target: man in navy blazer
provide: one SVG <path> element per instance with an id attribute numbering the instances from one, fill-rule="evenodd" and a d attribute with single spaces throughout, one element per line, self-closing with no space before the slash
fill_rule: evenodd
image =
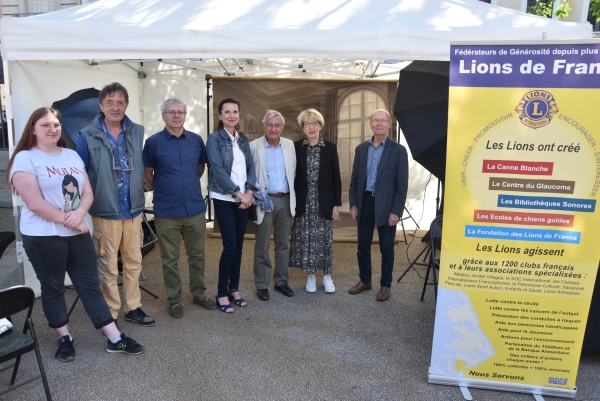
<path id="1" fill-rule="evenodd" d="M 408 158 L 406 148 L 387 137 L 392 123 L 390 115 L 386 110 L 376 110 L 371 114 L 370 125 L 373 132 L 372 138 L 356 147 L 349 193 L 352 218 L 358 222 L 358 260 L 360 281 L 348 290 L 352 294 L 357 294 L 372 288 L 371 279 L 372 274 L 371 249 L 374 227 L 378 229 L 380 249 L 382 256 L 380 290 L 376 297 L 377 301 L 389 300 L 394 262 L 394 243 L 396 232 L 396 226 L 403 214 L 408 189 Z"/>

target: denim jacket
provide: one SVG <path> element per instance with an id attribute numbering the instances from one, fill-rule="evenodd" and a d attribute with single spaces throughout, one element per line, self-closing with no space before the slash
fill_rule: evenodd
<path id="1" fill-rule="evenodd" d="M 224 195 L 228 194 L 232 194 L 240 190 L 239 186 L 233 183 L 230 177 L 233 161 L 233 151 L 230 136 L 226 130 L 222 128 L 210 134 L 208 138 L 206 147 L 210 167 L 208 181 L 208 191 L 213 191 Z M 258 192 L 258 190 L 255 185 L 256 178 L 253 161 L 247 137 L 244 135 L 238 135 L 238 145 L 245 157 L 246 166 L 247 180 L 244 186 Z"/>

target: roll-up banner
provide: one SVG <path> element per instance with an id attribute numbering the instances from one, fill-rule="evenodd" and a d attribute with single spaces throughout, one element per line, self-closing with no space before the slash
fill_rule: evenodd
<path id="1" fill-rule="evenodd" d="M 575 398 L 578 365 L 600 254 L 600 217 L 597 211 L 597 201 L 600 184 L 600 46 L 597 42 L 544 42 L 480 43 L 452 43 L 451 48 L 446 186 L 440 273 L 429 383 L 435 383 Z"/>

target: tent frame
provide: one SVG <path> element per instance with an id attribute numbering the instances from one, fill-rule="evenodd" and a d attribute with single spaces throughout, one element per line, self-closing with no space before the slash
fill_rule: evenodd
<path id="1" fill-rule="evenodd" d="M 85 61 L 89 66 L 95 66 L 121 64 L 136 70 L 141 80 L 149 74 L 158 74 L 189 70 L 201 70 L 215 76 L 221 75 L 230 76 L 261 76 L 275 73 L 279 74 L 287 72 L 294 74 L 316 73 L 331 77 L 366 78 L 373 79 L 393 75 L 398 75 L 400 70 L 410 62 L 401 62 L 397 60 L 386 60 L 382 61 L 372 60 L 350 60 L 322 59 L 318 61 L 307 63 L 294 63 L 273 59 L 255 59 L 247 58 L 240 62 L 237 58 L 230 58 L 200 59 L 188 59 L 189 63 L 171 59 L 135 59 L 125 60 L 121 59 L 97 61 L 93 60 Z M 144 70 L 144 62 L 155 62 L 172 65 L 177 68 L 157 70 Z M 380 66 L 385 66 L 388 71 L 377 73 Z M 324 66 L 333 66 L 339 69 L 329 68 L 324 68 Z M 133 67 L 132 64 L 137 64 L 138 68 Z"/>

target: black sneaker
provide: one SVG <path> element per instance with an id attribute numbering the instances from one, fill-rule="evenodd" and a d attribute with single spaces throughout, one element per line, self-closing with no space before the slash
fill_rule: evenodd
<path id="1" fill-rule="evenodd" d="M 121 338 L 118 342 L 114 344 L 109 340 L 106 349 L 107 352 L 112 353 L 126 353 L 132 355 L 138 355 L 144 352 L 144 347 L 131 338 L 126 337 L 125 333 L 121 333 Z"/>
<path id="2" fill-rule="evenodd" d="M 125 315 L 125 320 L 136 323 L 142 326 L 149 327 L 155 325 L 155 320 L 149 316 L 144 313 L 142 309 L 138 307 L 137 309 L 131 311 Z"/>
<path id="3" fill-rule="evenodd" d="M 69 335 L 65 335 L 58 340 L 58 349 L 55 355 L 57 359 L 63 362 L 70 362 L 75 360 L 76 355 L 73 343 Z"/>

